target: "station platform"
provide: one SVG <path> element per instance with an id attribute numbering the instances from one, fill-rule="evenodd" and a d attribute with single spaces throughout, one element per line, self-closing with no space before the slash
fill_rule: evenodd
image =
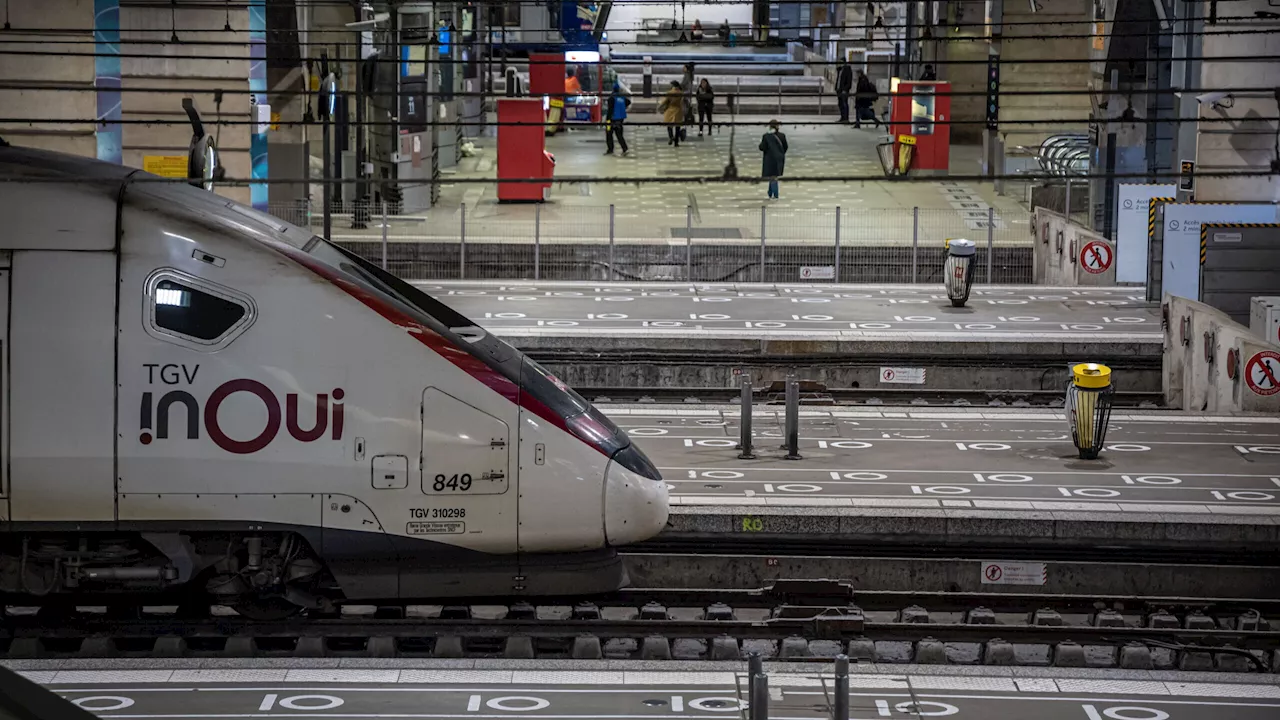
<path id="1" fill-rule="evenodd" d="M 50 669 L 21 669 L 23 675 L 102 717 L 154 718 L 311 717 L 412 718 L 617 718 L 696 720 L 744 716 L 746 685 L 742 663 L 645 663 L 622 661 L 408 661 L 308 660 L 264 662 L 171 661 L 154 669 L 138 669 L 127 661 L 24 661 L 23 668 L 42 663 Z M 1042 668 L 940 667 L 859 663 L 850 666 L 850 718 L 953 716 L 957 718 L 1035 717 L 1050 720 L 1117 718 L 1124 720 L 1264 720 L 1280 713 L 1280 676 L 1156 671 L 1100 671 Z M 769 716 L 773 720 L 814 720 L 831 717 L 831 667 L 813 663 L 803 668 L 767 663 L 770 687 Z"/>
<path id="2" fill-rule="evenodd" d="M 1269 596 L 1276 593 L 1274 559 L 1280 551 L 1280 418 L 1203 417 L 1179 413 L 1123 411 L 1113 414 L 1101 459 L 1080 460 L 1062 411 L 1013 409 L 803 408 L 800 415 L 799 460 L 784 460 L 782 407 L 755 407 L 752 420 L 756 459 L 740 460 L 738 407 L 611 406 L 601 408 L 639 444 L 669 482 L 673 516 L 658 543 L 700 543 L 704 548 L 751 547 L 764 556 L 802 552 L 831 555 L 825 562 L 808 561 L 803 576 L 848 577 L 849 553 L 898 554 L 945 548 L 957 558 L 976 553 L 1057 563 L 1044 578 L 1043 591 L 1075 593 L 1100 583 L 1119 593 L 1177 595 L 1187 591 L 1190 569 L 1164 578 L 1147 566 L 1124 565 L 1166 555 L 1212 567 L 1211 557 L 1234 557 L 1238 566 L 1251 560 L 1267 567 L 1214 567 L 1207 594 L 1239 576 L 1239 586 Z M 915 584 L 983 590 L 976 565 L 914 563 L 910 573 L 860 560 L 855 568 L 860 584 L 908 591 Z M 669 581 L 668 570 L 698 576 L 697 558 L 683 558 L 680 569 L 660 558 L 638 558 L 632 576 L 645 587 Z M 756 559 L 737 567 L 752 582 L 767 582 Z"/>
<path id="3" fill-rule="evenodd" d="M 608 283 L 426 282 L 417 285 L 489 330 L 545 363 L 572 386 L 586 388 L 639 387 L 737 387 L 740 372 L 750 372 L 755 383 L 777 379 L 790 368 L 803 380 L 822 382 L 831 388 L 1061 389 L 1069 361 L 1108 362 L 1114 369 L 1118 389 L 1158 392 L 1162 337 L 1159 310 L 1145 302 L 1143 288 L 976 287 L 966 307 L 953 308 L 940 285 L 612 284 Z M 919 386 L 882 381 L 882 367 L 904 364 L 923 368 L 926 376 Z"/>

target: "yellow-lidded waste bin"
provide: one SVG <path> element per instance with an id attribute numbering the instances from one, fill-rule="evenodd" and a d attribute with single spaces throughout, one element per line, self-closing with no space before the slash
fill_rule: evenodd
<path id="1" fill-rule="evenodd" d="M 1111 371 L 1109 367 L 1096 363 L 1081 363 L 1072 366 L 1072 378 L 1067 388 L 1066 403 L 1067 416 L 1071 426 L 1074 443 L 1081 459 L 1097 459 L 1104 445 L 1106 432 L 1114 397 L 1114 388 L 1111 381 Z"/>

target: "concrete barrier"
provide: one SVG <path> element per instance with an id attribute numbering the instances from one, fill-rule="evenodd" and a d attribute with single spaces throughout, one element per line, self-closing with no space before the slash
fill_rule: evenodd
<path id="1" fill-rule="evenodd" d="M 1034 238 L 1033 279 L 1036 284 L 1055 286 L 1114 286 L 1116 281 L 1115 245 L 1104 237 L 1071 221 L 1061 214 L 1038 206 L 1033 213 L 1032 229 Z"/>
<path id="2" fill-rule="evenodd" d="M 1167 405 L 1189 411 L 1225 414 L 1244 413 L 1280 413 L 1280 346 L 1264 341 L 1220 311 L 1203 303 L 1165 294 L 1162 308 L 1165 320 L 1165 339 L 1162 365 L 1165 400 Z"/>

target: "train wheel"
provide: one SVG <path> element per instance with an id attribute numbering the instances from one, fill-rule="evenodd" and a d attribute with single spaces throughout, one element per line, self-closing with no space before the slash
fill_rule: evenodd
<path id="1" fill-rule="evenodd" d="M 303 608 L 280 596 L 249 596 L 237 600 L 232 607 L 238 614 L 247 619 L 258 621 L 277 621 L 289 618 L 299 613 Z"/>

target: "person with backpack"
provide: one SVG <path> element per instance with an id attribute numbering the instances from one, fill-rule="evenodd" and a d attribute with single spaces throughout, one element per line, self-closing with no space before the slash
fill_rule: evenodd
<path id="1" fill-rule="evenodd" d="M 778 178 L 783 175 L 785 167 L 785 157 L 789 148 L 785 134 L 780 133 L 780 123 L 776 119 L 769 122 L 768 129 L 760 141 L 759 150 L 763 152 L 762 165 L 762 177 L 768 178 L 768 198 L 773 199 L 779 199 L 779 187 Z"/>
<path id="2" fill-rule="evenodd" d="M 878 92 L 874 84 L 863 71 L 858 71 L 855 93 L 855 127 L 860 129 L 862 120 L 872 120 L 877 128 L 881 123 L 874 110 L 874 103 L 878 98 Z"/>
<path id="3" fill-rule="evenodd" d="M 848 124 L 850 116 L 849 96 L 853 88 L 854 83 L 853 68 L 843 56 L 838 63 L 835 87 L 840 115 L 840 122 Z"/>
<path id="4" fill-rule="evenodd" d="M 624 124 L 630 99 L 624 95 L 620 83 L 615 82 L 606 106 L 607 115 L 606 126 L 606 140 L 607 146 L 606 155 L 614 155 L 615 137 L 621 147 L 623 156 L 627 156 L 629 152 L 628 145 L 624 136 Z"/>
<path id="5" fill-rule="evenodd" d="M 683 108 L 686 94 L 677 80 L 672 80 L 669 88 L 658 106 L 658 110 L 663 116 L 663 121 L 666 126 L 670 145 L 679 146 L 681 126 L 684 116 Z"/>

